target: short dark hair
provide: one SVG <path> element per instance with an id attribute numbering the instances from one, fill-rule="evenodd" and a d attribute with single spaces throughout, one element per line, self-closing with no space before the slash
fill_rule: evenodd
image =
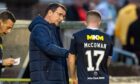
<path id="1" fill-rule="evenodd" d="M 101 16 L 101 15 L 98 11 L 94 10 L 89 11 L 87 13 L 87 17 L 90 16 L 95 15 L 93 16 L 99 17 L 100 21 L 102 19 Z"/>
<path id="2" fill-rule="evenodd" d="M 49 10 L 53 11 L 54 13 L 58 7 L 60 7 L 64 10 L 66 11 L 66 7 L 63 5 L 59 3 L 53 3 L 49 4 L 45 12 L 44 17 L 45 17 Z"/>
<path id="3" fill-rule="evenodd" d="M 13 21 L 11 22 L 14 22 L 14 24 L 16 20 L 14 14 L 11 12 L 7 10 L 0 13 L 0 20 L 5 21 L 9 19 Z"/>

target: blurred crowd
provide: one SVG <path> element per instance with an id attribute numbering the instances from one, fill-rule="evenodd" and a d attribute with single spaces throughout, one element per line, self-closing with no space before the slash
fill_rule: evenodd
<path id="1" fill-rule="evenodd" d="M 3 9 L 7 9 L 13 12 L 15 15 L 17 19 L 25 19 L 30 20 L 34 18 L 37 14 L 43 14 L 45 9 L 44 7 L 46 7 L 49 2 L 60 2 L 66 5 L 67 9 L 66 21 L 85 21 L 86 19 L 86 12 L 89 10 L 97 10 L 101 12 L 103 22 L 105 22 L 106 23 L 105 32 L 113 38 L 111 39 L 117 38 L 119 42 L 123 49 L 136 54 L 140 62 L 140 44 L 139 46 L 140 40 L 139 36 L 140 28 L 139 30 L 140 24 L 140 0 L 30 0 L 26 1 L 12 0 L 1 0 L 0 3 L 0 10 Z M 126 59 L 123 57 L 121 58 L 119 58 L 119 60 L 123 60 L 125 63 Z M 114 43 L 115 45 L 115 42 Z"/>
<path id="2" fill-rule="evenodd" d="M 15 0 L 0 0 L 0 8 L 3 9 L 7 9 L 11 11 L 16 15 L 18 19 L 32 19 L 35 13 L 36 14 L 41 13 L 43 12 L 45 8 L 44 7 L 51 2 L 60 2 L 64 4 L 65 4 L 65 5 L 68 9 L 68 15 L 70 15 L 73 11 L 74 13 L 74 14 L 80 11 L 85 12 L 92 9 L 99 9 L 105 6 L 106 8 L 106 6 L 110 6 L 112 8 L 112 4 L 114 8 L 115 7 L 116 12 L 117 11 L 128 3 L 128 0 L 31 0 L 25 1 L 21 0 L 23 1 Z M 68 17 L 67 20 L 75 21 L 84 20 L 85 18 L 85 14 L 82 15 L 75 15 L 75 17 Z M 28 12 L 28 16 L 24 13 Z M 114 9 L 110 9 L 113 10 L 114 10 Z M 79 16 L 79 18 L 77 17 Z"/>

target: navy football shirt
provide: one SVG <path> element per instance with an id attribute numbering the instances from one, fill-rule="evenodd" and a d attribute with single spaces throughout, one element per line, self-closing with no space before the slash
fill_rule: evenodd
<path id="1" fill-rule="evenodd" d="M 70 53 L 75 54 L 77 59 L 76 63 L 77 67 L 77 72 L 78 80 L 79 84 L 108 84 L 109 82 L 109 77 L 107 68 L 107 64 L 108 56 L 111 56 L 112 54 L 112 41 L 110 37 L 104 33 L 99 30 L 85 29 L 73 34 L 73 37 L 71 41 L 70 52 Z"/>

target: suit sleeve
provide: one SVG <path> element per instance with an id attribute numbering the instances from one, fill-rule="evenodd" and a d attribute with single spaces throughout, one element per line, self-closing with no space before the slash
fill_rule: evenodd
<path id="1" fill-rule="evenodd" d="M 32 32 L 33 38 L 37 46 L 44 52 L 51 55 L 58 57 L 67 57 L 68 53 L 68 50 L 65 49 L 54 44 L 53 43 L 51 39 L 52 39 L 49 34 L 49 29 L 48 31 L 45 27 L 44 29 L 43 26 L 39 25 L 41 26 L 36 26 L 36 27 Z"/>

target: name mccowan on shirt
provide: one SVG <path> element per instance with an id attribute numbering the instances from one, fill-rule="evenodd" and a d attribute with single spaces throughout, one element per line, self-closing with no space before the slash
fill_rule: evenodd
<path id="1" fill-rule="evenodd" d="M 96 42 L 92 43 L 94 42 L 89 43 L 85 42 L 84 44 L 84 48 L 94 48 L 92 47 L 97 48 L 101 48 L 106 49 L 107 45 L 108 44 L 102 43 L 94 43 Z"/>

